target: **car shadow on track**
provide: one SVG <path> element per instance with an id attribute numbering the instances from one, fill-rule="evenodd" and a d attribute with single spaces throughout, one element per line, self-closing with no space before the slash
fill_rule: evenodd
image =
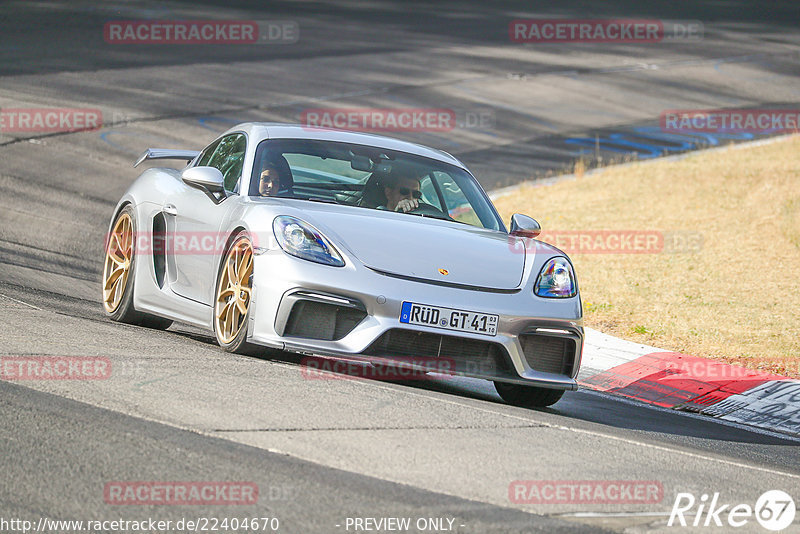
<path id="1" fill-rule="evenodd" d="M 723 423 L 714 419 L 665 409 L 584 389 L 568 393 L 554 406 L 547 408 L 526 409 L 508 405 L 497 395 L 491 382 L 486 380 L 433 373 L 413 375 L 375 371 L 376 367 L 363 362 L 304 355 L 260 347 L 251 357 L 267 361 L 275 361 L 304 368 L 302 372 L 331 373 L 345 379 L 370 381 L 393 387 L 432 392 L 462 399 L 472 399 L 485 402 L 521 416 L 533 412 L 553 418 L 553 424 L 573 425 L 580 421 L 592 430 L 623 429 L 649 435 L 671 436 L 678 440 L 695 439 L 746 445 L 787 446 L 797 449 L 800 442 L 790 437 L 782 437 Z M 216 345 L 214 336 L 192 328 L 186 330 L 180 326 L 169 330 L 174 334 L 200 342 Z M 559 418 L 571 419 L 572 423 L 557 420 Z M 321 364 L 324 360 L 331 363 Z"/>

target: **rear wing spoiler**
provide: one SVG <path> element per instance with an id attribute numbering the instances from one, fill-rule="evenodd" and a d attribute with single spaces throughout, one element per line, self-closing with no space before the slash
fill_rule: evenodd
<path id="1" fill-rule="evenodd" d="M 148 148 L 137 160 L 133 166 L 136 167 L 144 161 L 154 159 L 173 159 L 190 161 L 196 158 L 200 153 L 199 151 L 166 149 Z"/>

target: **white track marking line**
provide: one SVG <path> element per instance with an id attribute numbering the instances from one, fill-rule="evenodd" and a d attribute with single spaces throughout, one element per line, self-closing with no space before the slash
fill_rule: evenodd
<path id="1" fill-rule="evenodd" d="M 0 294 L 0 297 L 2 297 L 10 300 L 19 304 L 21 304 L 36 310 L 40 310 L 42 309 L 36 306 L 13 298 L 6 295 Z"/>
<path id="2" fill-rule="evenodd" d="M 568 513 L 562 513 L 552 514 L 551 517 L 568 517 L 591 518 L 620 517 L 667 517 L 671 515 L 671 512 L 610 512 L 606 513 L 600 512 L 570 512 Z M 688 516 L 695 517 L 691 514 L 685 514 Z"/>

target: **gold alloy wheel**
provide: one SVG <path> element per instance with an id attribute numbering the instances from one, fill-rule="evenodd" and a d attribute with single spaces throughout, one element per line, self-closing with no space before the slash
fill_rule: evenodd
<path id="1" fill-rule="evenodd" d="M 107 313 L 114 313 L 118 308 L 124 295 L 131 267 L 133 252 L 133 236 L 132 221 L 129 213 L 122 213 L 116 222 L 108 240 L 104 265 L 103 280 L 103 303 Z"/>
<path id="2" fill-rule="evenodd" d="M 253 263 L 253 253 L 251 244 L 247 238 L 243 237 L 236 241 L 228 252 L 223 265 L 217 289 L 217 294 L 215 304 L 215 327 L 219 340 L 225 344 L 233 343 L 244 324 L 251 298 L 250 278 L 252 273 Z"/>

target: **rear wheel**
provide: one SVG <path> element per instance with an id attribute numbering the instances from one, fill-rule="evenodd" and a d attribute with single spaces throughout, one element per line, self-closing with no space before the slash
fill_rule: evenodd
<path id="1" fill-rule="evenodd" d="M 561 399 L 564 393 L 562 390 L 551 389 L 500 382 L 495 381 L 494 385 L 497 392 L 503 400 L 512 405 L 524 407 L 545 407 L 553 405 Z"/>
<path id="2" fill-rule="evenodd" d="M 225 255 L 218 274 L 216 288 L 214 310 L 214 329 L 218 344 L 227 351 L 241 354 L 254 352 L 254 346 L 246 342 L 248 316 L 251 302 L 253 265 L 253 251 L 251 242 L 246 233 L 242 232 L 236 236 Z"/>
<path id="3" fill-rule="evenodd" d="M 107 240 L 102 282 L 103 305 L 106 315 L 114 321 L 130 324 L 135 324 L 155 328 L 165 329 L 172 324 L 171 320 L 136 311 L 133 305 L 134 279 L 133 275 L 136 257 L 135 242 L 136 228 L 133 208 L 128 204 L 118 215 L 115 220 Z"/>

